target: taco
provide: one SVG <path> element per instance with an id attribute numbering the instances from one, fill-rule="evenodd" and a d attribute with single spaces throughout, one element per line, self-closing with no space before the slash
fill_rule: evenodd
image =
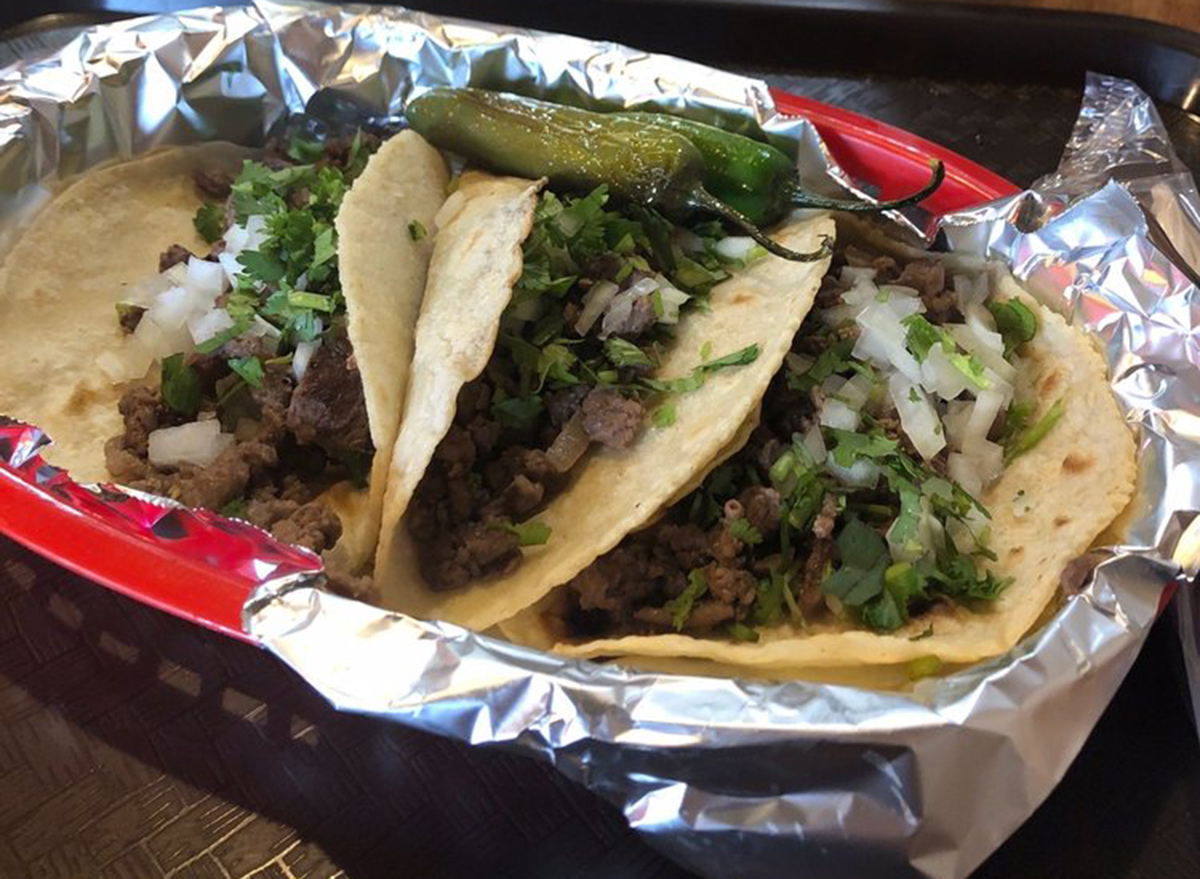
<path id="1" fill-rule="evenodd" d="M 56 440 L 46 456 L 81 481 L 108 481 L 248 520 L 280 538 L 325 553 L 328 566 L 349 575 L 365 569 L 376 545 L 390 451 L 400 424 L 415 322 L 433 244 L 423 235 L 445 198 L 447 171 L 439 152 L 408 131 L 382 143 L 369 136 L 315 142 L 296 138 L 273 145 L 259 161 L 246 149 L 223 144 L 174 149 L 92 171 L 65 189 L 39 213 L 5 261 L 0 282 L 4 339 L 0 347 L 0 411 L 33 420 Z"/>
<path id="2" fill-rule="evenodd" d="M 645 522 L 730 444 L 758 402 L 812 300 L 828 260 L 797 264 L 769 254 L 749 238 L 727 236 L 716 222 L 676 226 L 649 209 L 610 204 L 605 186 L 576 196 L 546 191 L 543 181 L 467 172 L 437 218 L 436 241 L 419 322 L 404 421 L 393 451 L 376 572 L 386 607 L 484 629 L 532 604 Z M 815 251 L 834 230 L 829 217 L 794 220 L 775 232 L 775 240 L 798 251 Z"/>
<path id="3" fill-rule="evenodd" d="M 742 449 L 706 472 L 701 485 L 535 604 L 500 626 L 511 640 L 573 656 L 692 659 L 761 672 L 908 664 L 915 675 L 1001 653 L 1035 625 L 1052 603 L 1062 577 L 1130 501 L 1135 475 L 1135 444 L 1107 383 L 1105 363 L 1089 338 L 1041 305 L 996 266 L 899 250 L 845 245 L 844 241 L 791 350 L 763 399 L 760 422 Z"/>

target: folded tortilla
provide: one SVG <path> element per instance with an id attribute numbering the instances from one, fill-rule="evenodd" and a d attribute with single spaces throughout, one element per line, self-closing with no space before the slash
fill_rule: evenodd
<path id="1" fill-rule="evenodd" d="M 126 385 L 114 383 L 96 364 L 98 353 L 119 354 L 134 342 L 119 329 L 115 307 L 129 288 L 155 274 L 158 254 L 175 242 L 201 254 L 207 250 L 192 221 L 203 200 L 191 181 L 194 171 L 224 170 L 234 175 L 254 151 L 230 144 L 217 143 L 167 150 L 93 170 L 67 186 L 38 213 L 7 256 L 0 271 L 0 413 L 28 420 L 45 430 L 54 440 L 45 457 L 81 482 L 107 482 L 104 442 L 124 430 L 118 404 Z M 376 545 L 390 453 L 399 424 L 412 350 L 412 330 L 420 304 L 433 242 L 413 242 L 407 226 L 414 219 L 429 228 L 446 195 L 447 171 L 440 154 L 413 132 L 405 132 L 383 143 L 346 196 L 338 218 L 340 274 L 348 311 L 348 333 L 362 380 L 375 455 L 369 493 L 341 483 L 321 497 L 342 519 L 343 535 L 327 560 L 341 571 L 358 572 L 368 563 Z M 157 363 L 149 378 L 157 380 Z"/>
<path id="2" fill-rule="evenodd" d="M 556 589 L 532 607 L 501 623 L 502 633 L 513 642 L 579 657 L 638 657 L 704 660 L 719 665 L 789 676 L 803 676 L 805 669 L 893 665 L 932 655 L 947 663 L 967 663 L 1005 652 L 1040 620 L 1057 593 L 1061 575 L 1069 562 L 1083 554 L 1127 505 L 1133 493 L 1136 465 L 1134 440 L 1109 387 L 1105 363 L 1091 338 L 1030 297 L 1006 271 L 992 265 L 993 289 L 1001 300 L 1015 296 L 1036 312 L 1040 329 L 1034 340 L 1025 346 L 1025 372 L 1017 377 L 1036 388 L 1040 408 L 1030 421 L 1036 422 L 1056 399 L 1063 399 L 1065 409 L 1057 424 L 1038 445 L 1010 463 L 980 501 L 991 512 L 991 548 L 999 559 L 983 566 L 1013 581 L 996 601 L 981 610 L 941 606 L 890 634 L 880 634 L 842 622 L 818 623 L 802 627 L 790 622 L 760 629 L 757 643 L 742 643 L 680 634 L 640 635 L 590 640 L 570 640 L 564 621 L 568 587 Z M 892 246 L 889 251 L 912 258 L 917 252 Z M 969 265 L 949 257 L 948 266 L 964 271 Z M 878 248 L 878 237 L 867 235 Z"/>
<path id="3" fill-rule="evenodd" d="M 484 630 L 530 606 L 657 514 L 729 446 L 755 411 L 770 380 L 779 369 L 793 337 L 810 308 L 829 259 L 802 264 L 767 255 L 712 289 L 709 310 L 686 314 L 656 377 L 669 379 L 686 376 L 704 361 L 706 342 L 717 357 L 757 343 L 761 353 L 752 364 L 711 374 L 701 389 L 673 397 L 677 420 L 668 428 L 650 428 L 626 451 L 592 448 L 572 474 L 572 482 L 535 517 L 552 529 L 544 546 L 527 547 L 517 570 L 440 593 L 428 588 L 419 572 L 416 548 L 404 522 L 406 510 L 434 452 L 452 424 L 459 389 L 482 372 L 495 347 L 501 317 L 523 268 L 522 244 L 531 229 L 541 181 L 468 173 L 442 212 L 420 319 L 405 417 L 393 452 L 375 577 L 385 606 L 418 616 L 442 619 Z M 798 252 L 814 250 L 836 231 L 831 218 L 824 216 L 790 222 L 773 237 Z"/>

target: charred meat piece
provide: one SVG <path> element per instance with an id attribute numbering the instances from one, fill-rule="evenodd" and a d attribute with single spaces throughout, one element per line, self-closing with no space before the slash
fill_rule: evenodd
<path id="1" fill-rule="evenodd" d="M 333 454 L 340 452 L 363 453 L 371 450 L 370 431 L 361 377 L 354 361 L 348 339 L 330 337 L 325 339 L 310 361 L 302 379 L 292 395 L 287 414 L 287 425 L 300 443 L 318 445 Z"/>

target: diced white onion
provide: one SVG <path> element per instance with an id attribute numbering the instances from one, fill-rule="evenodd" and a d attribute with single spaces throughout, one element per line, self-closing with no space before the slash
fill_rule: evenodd
<path id="1" fill-rule="evenodd" d="M 920 383 L 926 390 L 942 399 L 951 400 L 957 397 L 969 388 L 975 388 L 967 379 L 949 360 L 940 342 L 931 347 L 925 359 L 920 366 Z"/>
<path id="2" fill-rule="evenodd" d="M 297 343 L 293 356 L 292 365 L 292 370 L 295 377 L 298 381 L 302 379 L 307 369 L 309 363 L 312 357 L 320 346 L 322 340 L 316 339 L 311 341 Z"/>
<path id="3" fill-rule="evenodd" d="M 857 373 L 844 382 L 836 392 L 838 397 L 854 410 L 861 410 L 867 402 L 874 388 L 874 384 L 867 376 Z"/>
<path id="4" fill-rule="evenodd" d="M 861 281 L 874 281 L 877 275 L 877 270 L 872 267 L 862 267 L 847 265 L 842 267 L 840 274 L 840 280 L 844 283 L 852 285 L 856 284 Z"/>
<path id="5" fill-rule="evenodd" d="M 660 275 L 654 276 L 642 277 L 628 287 L 626 291 L 632 298 L 637 298 L 649 295 L 662 286 L 668 283 L 666 279 Z"/>
<path id="6" fill-rule="evenodd" d="M 714 248 L 716 255 L 721 259 L 732 262 L 745 262 L 750 253 L 757 245 L 753 238 L 746 236 L 731 236 L 724 238 L 717 242 Z"/>
<path id="7" fill-rule="evenodd" d="M 183 462 L 205 467 L 212 463 L 221 452 L 233 444 L 234 435 L 220 433 L 220 424 L 215 418 L 168 428 L 159 429 L 150 433 L 148 439 L 149 461 L 157 467 L 177 467 Z"/>
<path id="8" fill-rule="evenodd" d="M 1007 382 L 1011 382 L 1016 370 L 1003 356 L 1004 346 L 1002 337 L 997 333 L 990 331 L 986 326 L 968 317 L 968 324 L 949 324 L 946 328 L 958 345 L 970 354 L 974 355 L 986 366 Z"/>
<path id="9" fill-rule="evenodd" d="M 989 279 L 985 272 L 973 278 L 965 275 L 955 275 L 952 279 L 953 289 L 959 301 L 960 310 L 966 313 L 969 307 L 976 304 L 982 304 L 987 298 L 989 291 Z"/>
<path id="10" fill-rule="evenodd" d="M 166 286 L 185 286 L 187 279 L 187 267 L 185 263 L 176 263 L 168 269 L 162 274 L 171 282 Z"/>
<path id="11" fill-rule="evenodd" d="M 944 419 L 946 435 L 951 447 L 957 451 L 961 451 L 964 435 L 974 407 L 974 402 L 967 400 L 951 401 L 947 404 L 947 409 Z"/>
<path id="12" fill-rule="evenodd" d="M 992 388 L 980 392 L 977 396 L 969 418 L 962 431 L 962 453 L 975 458 L 977 448 L 987 441 L 987 436 L 1001 408 L 1003 398 L 1001 394 Z"/>
<path id="13" fill-rule="evenodd" d="M 244 268 L 238 261 L 236 256 L 228 251 L 224 251 L 218 255 L 218 263 L 225 275 L 228 283 L 231 286 L 235 283 L 236 277 L 244 272 Z"/>
<path id="14" fill-rule="evenodd" d="M 174 330 L 183 327 L 199 304 L 196 297 L 184 287 L 172 287 L 156 297 L 143 316 L 143 321 L 149 319 L 165 330 Z"/>
<path id="15" fill-rule="evenodd" d="M 879 466 L 870 460 L 865 458 L 857 460 L 851 467 L 841 467 L 831 456 L 826 460 L 825 464 L 829 471 L 844 485 L 852 487 L 874 488 L 878 482 L 881 470 Z"/>
<path id="16" fill-rule="evenodd" d="M 585 452 L 590 444 L 590 439 L 585 431 L 581 412 L 576 412 L 564 425 L 546 452 L 547 461 L 560 473 L 567 473 Z"/>
<path id="17" fill-rule="evenodd" d="M 147 356 L 155 360 L 163 358 L 175 353 L 190 351 L 193 345 L 192 339 L 187 329 L 182 326 L 171 330 L 165 329 L 144 314 L 133 335 L 133 340 L 140 345 Z"/>
<path id="18" fill-rule="evenodd" d="M 660 288 L 660 281 L 653 277 L 643 277 L 612 298 L 608 308 L 604 314 L 599 335 L 602 339 L 606 338 L 626 323 L 632 311 L 635 301 L 651 294 Z"/>
<path id="19" fill-rule="evenodd" d="M 902 375 L 892 374 L 888 381 L 888 389 L 901 421 L 901 428 L 924 459 L 930 460 L 946 446 L 946 440 L 941 422 L 935 409 L 922 389 Z"/>
<path id="20" fill-rule="evenodd" d="M 867 305 L 876 300 L 879 292 L 878 288 L 870 281 L 861 281 L 850 286 L 841 296 L 841 301 L 848 306 L 853 306 L 860 310 Z"/>
<path id="21" fill-rule="evenodd" d="M 192 317 L 186 322 L 193 341 L 198 345 L 226 330 L 234 326 L 234 321 L 225 309 L 219 308 L 215 308 Z"/>
<path id="22" fill-rule="evenodd" d="M 149 277 L 127 287 L 124 291 L 121 299 L 122 303 L 148 307 L 157 296 L 176 285 L 167 273 L 160 273 Z"/>
<path id="23" fill-rule="evenodd" d="M 957 483 L 966 491 L 973 496 L 978 498 L 981 494 L 982 480 L 973 461 L 960 453 L 952 453 L 948 456 L 947 465 L 947 472 L 951 479 Z M 956 545 L 958 545 L 958 538 L 954 537 Z"/>
<path id="24" fill-rule="evenodd" d="M 608 306 L 619 291 L 618 285 L 606 280 L 595 283 L 588 291 L 583 298 L 583 308 L 575 324 L 575 330 L 581 336 L 586 335 L 599 317 Z"/>
<path id="25" fill-rule="evenodd" d="M 187 278 L 185 284 L 186 288 L 195 295 L 204 297 L 211 301 L 216 299 L 225 289 L 225 273 L 219 262 L 212 262 L 193 257 L 188 260 L 187 267 Z"/>
<path id="26" fill-rule="evenodd" d="M 813 424 L 804 435 L 802 441 L 804 445 L 812 456 L 815 463 L 819 465 L 825 462 L 827 458 L 827 449 L 819 425 Z"/>
<path id="27" fill-rule="evenodd" d="M 859 413 L 839 400 L 833 399 L 827 399 L 822 406 L 819 415 L 819 423 L 823 426 L 844 430 L 853 431 L 858 428 L 860 421 Z"/>
<path id="28" fill-rule="evenodd" d="M 921 381 L 922 368 L 908 350 L 905 343 L 907 332 L 896 313 L 889 307 L 890 303 L 875 302 L 866 307 L 855 321 L 862 330 L 852 353 L 857 357 L 870 360 L 878 365 L 894 367 L 914 382 Z"/>
<path id="29" fill-rule="evenodd" d="M 668 284 L 659 288 L 658 293 L 662 307 L 662 316 L 657 319 L 659 323 L 670 325 L 678 323 L 681 306 L 690 298 L 687 294 Z"/>
<path id="30" fill-rule="evenodd" d="M 276 327 L 256 313 L 252 322 L 243 335 L 258 338 L 266 337 L 277 340 L 281 337 L 281 331 Z"/>

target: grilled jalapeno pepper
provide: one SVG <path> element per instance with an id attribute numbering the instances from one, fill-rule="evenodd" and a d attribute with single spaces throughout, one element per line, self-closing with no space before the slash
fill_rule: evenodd
<path id="1" fill-rule="evenodd" d="M 786 154 L 769 144 L 707 124 L 671 115 L 649 112 L 613 113 L 615 118 L 648 122 L 686 137 L 700 152 L 705 162 L 704 187 L 716 197 L 740 212 L 757 225 L 769 225 L 781 219 L 793 208 L 800 207 L 859 212 L 874 212 L 899 208 L 919 202 L 936 190 L 944 178 L 945 168 L 939 160 L 931 160 L 932 175 L 928 184 L 918 192 L 897 200 L 878 203 L 827 198 L 802 189 L 794 163 Z"/>
<path id="2" fill-rule="evenodd" d="M 770 252 L 793 261 L 815 261 L 831 255 L 831 242 L 825 241 L 818 250 L 801 254 L 772 241 L 751 221 L 704 189 L 705 158 L 685 136 L 638 119 L 621 118 L 511 95 L 480 90 L 439 88 L 430 91 L 407 104 L 406 113 L 411 127 L 436 146 L 455 152 L 493 171 L 533 178 L 548 177 L 552 186 L 585 192 L 605 183 L 614 197 L 642 206 L 656 208 L 675 218 L 697 210 L 719 215 L 738 226 Z"/>

